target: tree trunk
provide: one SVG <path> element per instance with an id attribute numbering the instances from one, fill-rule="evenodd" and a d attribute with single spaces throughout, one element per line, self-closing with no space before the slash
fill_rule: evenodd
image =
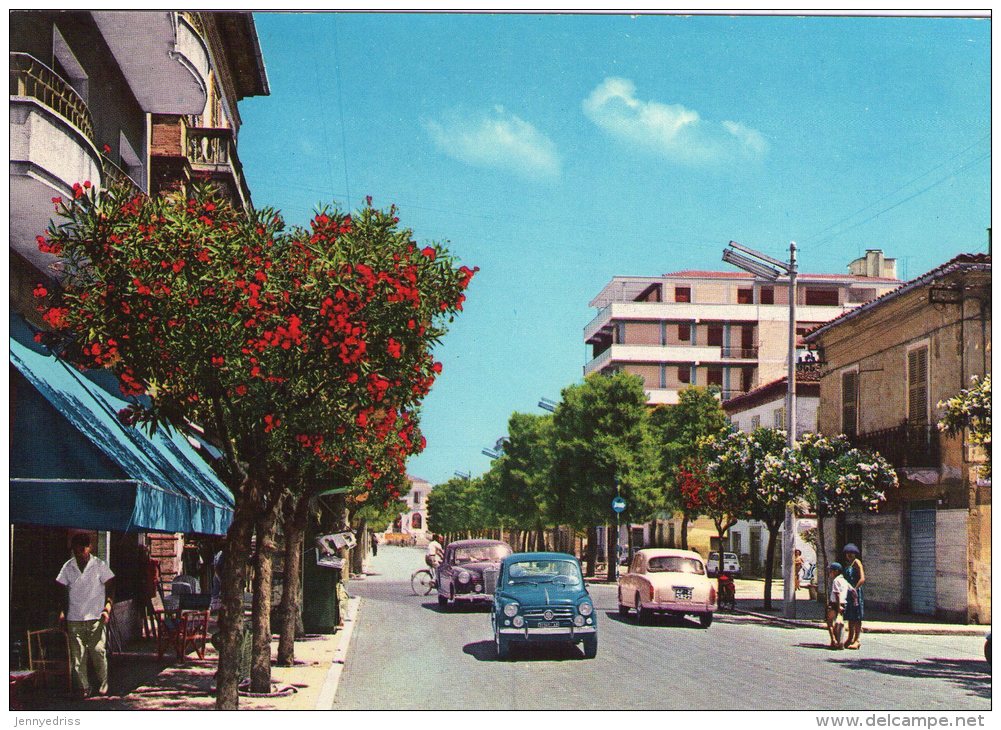
<path id="1" fill-rule="evenodd" d="M 824 521 L 825 515 L 823 510 L 819 504 L 817 510 L 818 536 L 819 545 L 818 548 L 818 558 L 819 566 L 822 570 L 822 574 L 817 576 L 818 594 L 818 601 L 822 604 L 826 604 L 830 593 L 826 544 L 825 540 Z"/>
<path id="2" fill-rule="evenodd" d="M 769 532 L 766 550 L 764 593 L 764 602 L 763 606 L 765 610 L 772 610 L 772 605 L 771 598 L 772 592 L 773 572 L 775 553 L 775 549 L 777 542 L 778 524 L 774 524 L 770 522 L 765 522 Z"/>
<path id="3" fill-rule="evenodd" d="M 587 568 L 586 577 L 594 577 L 596 573 L 596 566 L 598 554 L 597 549 L 597 526 L 592 526 L 588 528 L 587 537 L 586 562 Z"/>
<path id="4" fill-rule="evenodd" d="M 273 559 L 276 548 L 275 539 L 280 508 L 282 500 L 277 498 L 257 522 L 257 549 L 254 558 L 255 573 L 253 583 L 253 599 L 252 620 L 253 632 L 251 674 L 251 691 L 257 693 L 269 693 L 271 689 L 271 617 L 273 578 Z"/>
<path id="5" fill-rule="evenodd" d="M 232 522 L 227 533 L 222 562 L 221 608 L 219 615 L 219 625 L 217 649 L 219 653 L 218 670 L 216 676 L 216 710 L 237 710 L 239 702 L 239 668 L 240 650 L 243 634 L 243 599 L 247 570 L 246 556 L 249 554 L 254 527 L 254 489 L 248 487 L 249 494 L 237 503 Z"/>
<path id="6" fill-rule="evenodd" d="M 355 532 L 355 536 L 357 544 L 352 553 L 352 572 L 359 575 L 363 574 L 364 570 L 364 562 L 367 552 L 368 529 L 366 519 L 362 518 L 359 522 L 359 526 Z"/>
<path id="7" fill-rule="evenodd" d="M 688 524 L 689 520 L 686 514 L 682 514 L 681 539 L 681 549 L 685 550 L 689 550 L 688 543 Z"/>
<path id="8" fill-rule="evenodd" d="M 288 511 L 289 516 L 284 527 L 285 540 L 284 551 L 285 572 L 281 604 L 282 622 L 279 639 L 277 661 L 278 666 L 293 666 L 295 658 L 294 650 L 301 609 L 301 583 L 303 538 L 308 520 L 310 497 L 302 494 L 295 502 L 294 509 Z"/>
<path id="9" fill-rule="evenodd" d="M 540 525 L 536 532 L 536 550 L 541 551 L 546 551 L 545 536 L 545 532 L 544 528 Z"/>

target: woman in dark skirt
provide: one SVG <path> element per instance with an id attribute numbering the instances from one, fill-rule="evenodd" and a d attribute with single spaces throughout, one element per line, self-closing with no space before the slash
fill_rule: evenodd
<path id="1" fill-rule="evenodd" d="M 857 650 L 860 646 L 861 625 L 864 615 L 864 593 L 862 587 L 865 581 L 865 575 L 863 566 L 859 557 L 860 553 L 859 549 L 854 543 L 850 543 L 844 547 L 845 561 L 843 575 L 853 590 L 849 591 L 843 617 L 848 624 L 848 633 L 845 643 L 845 648 Z"/>

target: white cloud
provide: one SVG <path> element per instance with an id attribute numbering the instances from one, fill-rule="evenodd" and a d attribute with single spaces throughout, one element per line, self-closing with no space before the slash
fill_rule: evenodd
<path id="1" fill-rule="evenodd" d="M 490 112 L 468 117 L 453 114 L 442 120 L 425 119 L 422 123 L 437 146 L 450 157 L 472 165 L 504 169 L 525 176 L 534 178 L 557 177 L 561 170 L 561 161 L 555 145 L 548 137 L 526 121 L 498 106 Z"/>
<path id="2" fill-rule="evenodd" d="M 609 77 L 596 87 L 582 103 L 583 112 L 594 123 L 615 137 L 656 151 L 672 160 L 692 164 L 697 164 L 737 159 L 760 159 L 766 153 L 768 144 L 760 132 L 738 122 L 726 121 L 719 123 L 703 120 L 698 112 L 678 104 L 667 104 L 657 101 L 645 101 L 637 98 L 635 85 L 627 78 Z"/>

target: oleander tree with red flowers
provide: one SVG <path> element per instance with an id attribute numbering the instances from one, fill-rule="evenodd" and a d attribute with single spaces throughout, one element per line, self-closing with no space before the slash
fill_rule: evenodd
<path id="1" fill-rule="evenodd" d="M 42 336 L 81 367 L 111 369 L 134 404 L 119 415 L 125 423 L 150 429 L 202 424 L 220 441 L 225 457 L 224 478 L 235 496 L 235 509 L 224 552 L 217 708 L 232 709 L 238 705 L 237 655 L 242 629 L 242 589 L 252 537 L 263 520 L 278 520 L 291 495 L 318 489 L 326 480 L 310 481 L 322 468 L 346 475 L 375 499 L 397 499 L 402 481 L 386 479 L 385 459 L 398 465 L 424 445 L 417 426 L 416 410 L 442 368 L 430 354 L 464 301 L 464 292 L 476 270 L 458 265 L 441 245 L 418 246 L 409 229 L 401 228 L 394 208 L 379 210 L 368 204 L 352 215 L 331 208 L 318 211 L 306 227 L 289 227 L 275 210 L 237 211 L 209 189 L 152 198 L 115 188 L 98 193 L 87 185 L 76 187 L 73 200 L 55 202 L 60 219 L 39 242 L 39 248 L 61 257 L 59 291 L 35 290 L 41 312 L 51 331 Z M 368 462 L 354 447 L 367 444 Z"/>

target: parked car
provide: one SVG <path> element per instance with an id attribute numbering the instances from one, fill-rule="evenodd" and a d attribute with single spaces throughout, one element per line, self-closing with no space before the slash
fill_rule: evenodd
<path id="1" fill-rule="evenodd" d="M 494 596 L 501 560 L 513 552 L 511 547 L 505 542 L 493 540 L 463 540 L 450 543 L 445 547 L 443 560 L 438 569 L 437 580 L 438 602 L 441 607 L 453 606 L 460 602 L 489 602 Z"/>
<path id="2" fill-rule="evenodd" d="M 641 623 L 654 613 L 664 613 L 676 616 L 697 615 L 703 628 L 707 628 L 711 625 L 717 606 L 717 592 L 713 581 L 709 580 L 705 563 L 697 552 L 684 550 L 651 548 L 641 550 L 636 553 L 627 573 L 621 576 L 618 583 L 618 610 L 620 616 L 627 616 L 631 608 L 635 612 L 636 620 Z"/>
<path id="3" fill-rule="evenodd" d="M 547 552 L 513 554 L 501 562 L 498 588 L 493 600 L 492 625 L 498 657 L 505 660 L 509 655 L 513 643 L 549 642 L 569 642 L 582 644 L 585 658 L 595 658 L 597 651 L 597 618 L 592 600 L 585 585 L 579 561 L 570 554 Z"/>
<path id="4" fill-rule="evenodd" d="M 733 577 L 739 577 L 741 571 L 739 559 L 735 553 L 729 552 L 724 552 L 724 563 L 723 570 L 728 573 Z M 710 577 L 715 577 L 719 569 L 719 553 L 714 551 L 709 553 L 709 557 L 706 563 L 707 572 Z"/>

